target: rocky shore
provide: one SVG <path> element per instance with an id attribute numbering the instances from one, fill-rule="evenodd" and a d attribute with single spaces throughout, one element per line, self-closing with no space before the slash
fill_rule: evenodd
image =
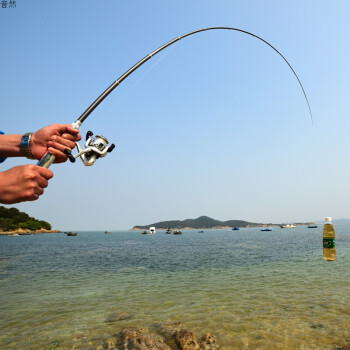
<path id="1" fill-rule="evenodd" d="M 193 331 L 183 327 L 178 321 L 174 323 L 170 323 L 155 325 L 155 331 L 151 332 L 146 328 L 129 327 L 124 329 L 118 333 L 104 340 L 94 341 L 90 342 L 90 347 L 91 345 L 97 350 L 113 349 L 136 350 L 218 350 L 219 348 L 216 342 L 216 338 L 208 332 L 198 339 L 196 335 Z"/>
<path id="2" fill-rule="evenodd" d="M 57 230 L 49 230 L 43 229 L 32 231 L 33 230 L 23 229 L 16 229 L 18 230 L 10 231 L 0 231 L 0 235 L 16 235 L 14 234 L 23 235 L 37 234 L 46 233 L 60 233 L 63 231 Z"/>
<path id="3" fill-rule="evenodd" d="M 85 348 L 99 350 L 188 350 L 219 350 L 220 348 L 217 342 L 216 337 L 209 333 L 206 333 L 199 338 L 196 335 L 192 330 L 186 328 L 179 322 L 165 323 L 152 326 L 152 332 L 148 328 L 130 327 L 126 328 L 110 336 L 103 339 L 100 338 L 86 339 L 84 335 L 77 335 L 74 340 L 80 343 L 72 347 L 75 349 L 81 349 L 80 344 Z M 333 350 L 350 350 L 350 340 L 339 344 L 334 344 Z M 56 342 L 50 349 L 56 348 L 60 342 Z"/>
<path id="4" fill-rule="evenodd" d="M 230 229 L 233 227 L 225 226 L 214 226 L 209 228 L 207 227 L 201 227 L 197 228 L 191 227 L 171 227 L 172 230 L 205 230 L 212 229 L 210 230 L 226 229 Z M 149 230 L 149 228 L 144 229 L 136 228 L 138 227 L 134 227 L 129 230 L 130 231 L 138 231 Z M 158 230 L 156 226 L 156 229 L 159 231 L 164 231 L 168 228 L 158 228 Z"/>
<path id="5" fill-rule="evenodd" d="M 161 324 L 153 325 L 151 332 L 148 328 L 130 327 L 126 328 L 117 333 L 103 339 L 93 339 L 89 340 L 85 339 L 85 343 L 89 349 L 102 350 L 175 350 L 219 350 L 220 348 L 215 336 L 209 333 L 205 333 L 199 339 L 193 331 L 185 327 L 179 322 L 170 322 Z M 341 344 L 334 344 L 333 350 L 350 350 L 350 342 L 347 341 Z M 79 336 L 75 340 L 83 340 Z M 81 349 L 77 345 L 76 349 Z M 124 319 L 125 314 L 122 318 Z"/>

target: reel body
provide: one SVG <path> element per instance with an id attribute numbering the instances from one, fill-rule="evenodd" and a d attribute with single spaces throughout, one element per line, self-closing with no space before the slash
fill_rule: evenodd
<path id="1" fill-rule="evenodd" d="M 89 130 L 86 135 L 86 140 L 84 149 L 80 146 L 78 142 L 76 142 L 76 146 L 78 150 L 77 154 L 73 155 L 69 149 L 65 149 L 64 152 L 68 157 L 71 162 L 75 162 L 76 158 L 80 157 L 82 161 L 85 166 L 92 166 L 97 159 L 104 157 L 109 153 L 115 148 L 115 144 L 108 145 L 108 140 L 103 136 L 95 135 L 97 136 L 93 137 L 93 133 Z"/>

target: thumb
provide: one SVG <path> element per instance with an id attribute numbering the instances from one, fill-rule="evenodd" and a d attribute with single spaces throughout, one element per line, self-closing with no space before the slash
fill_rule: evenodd
<path id="1" fill-rule="evenodd" d="M 56 124 L 56 130 L 62 135 L 64 133 L 69 133 L 75 135 L 79 133 L 79 130 L 74 128 L 72 125 L 68 124 Z"/>

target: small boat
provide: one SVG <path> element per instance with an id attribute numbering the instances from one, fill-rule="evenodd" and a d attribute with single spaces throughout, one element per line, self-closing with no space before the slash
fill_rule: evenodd
<path id="1" fill-rule="evenodd" d="M 318 228 L 318 226 L 316 225 L 308 225 L 308 228 Z"/>
<path id="2" fill-rule="evenodd" d="M 105 231 L 105 234 L 110 234 L 112 232 L 110 231 Z"/>
<path id="3" fill-rule="evenodd" d="M 76 232 L 65 232 L 67 236 L 77 236 L 78 233 Z"/>
<path id="4" fill-rule="evenodd" d="M 13 234 L 8 234 L 9 237 L 13 237 L 18 236 L 20 235 L 17 233 L 11 233 Z"/>
<path id="5" fill-rule="evenodd" d="M 286 224 L 284 225 L 280 225 L 280 228 L 294 228 L 297 226 L 293 224 Z"/>
<path id="6" fill-rule="evenodd" d="M 155 234 L 156 232 L 155 227 L 150 227 L 150 234 Z"/>
<path id="7" fill-rule="evenodd" d="M 201 230 L 199 231 L 197 232 L 199 233 L 203 233 L 205 231 Z"/>
<path id="8" fill-rule="evenodd" d="M 169 228 L 164 232 L 167 234 L 171 234 L 172 230 Z"/>
<path id="9" fill-rule="evenodd" d="M 182 232 L 178 230 L 177 230 L 173 232 L 174 235 L 178 235 L 182 234 Z"/>
<path id="10" fill-rule="evenodd" d="M 142 234 L 147 234 L 147 231 L 142 231 Z"/>
<path id="11" fill-rule="evenodd" d="M 262 228 L 259 230 L 264 231 L 272 231 L 272 228 L 270 227 L 266 227 L 268 228 Z"/>
<path id="12" fill-rule="evenodd" d="M 235 230 L 240 230 L 240 228 L 239 227 L 235 227 L 231 229 L 233 230 L 237 231 Z"/>

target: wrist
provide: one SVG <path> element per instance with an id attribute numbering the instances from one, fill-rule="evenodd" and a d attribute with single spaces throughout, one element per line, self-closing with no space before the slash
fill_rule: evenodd
<path id="1" fill-rule="evenodd" d="M 32 133 L 25 133 L 22 137 L 21 139 L 20 148 L 25 157 L 29 159 L 34 159 L 34 158 L 31 152 L 30 141 L 31 141 Z"/>

